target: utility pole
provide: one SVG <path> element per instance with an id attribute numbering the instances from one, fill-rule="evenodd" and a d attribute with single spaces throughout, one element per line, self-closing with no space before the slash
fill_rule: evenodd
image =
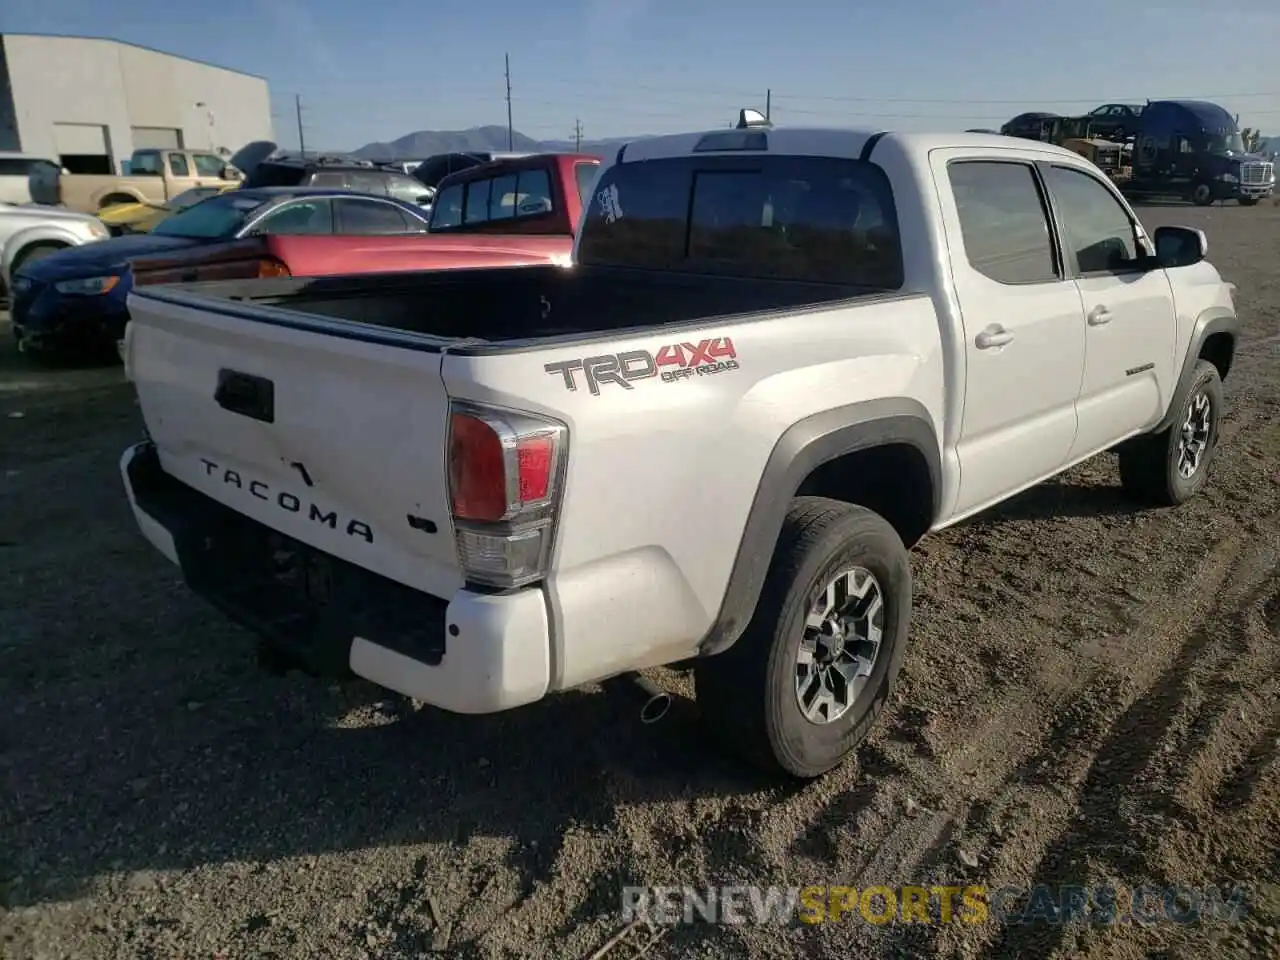
<path id="1" fill-rule="evenodd" d="M 581 152 L 581 146 L 583 130 L 580 119 L 575 119 L 575 131 L 574 135 L 575 143 L 575 152 Z"/>
<path id="2" fill-rule="evenodd" d="M 513 140 L 513 130 L 512 113 L 511 90 L 509 54 L 504 54 L 505 71 L 506 93 L 507 116 L 508 122 L 508 151 L 514 151 Z"/>
<path id="3" fill-rule="evenodd" d="M 304 131 L 302 117 L 302 108 L 300 94 L 295 94 L 295 103 L 300 152 L 303 158 L 305 158 L 305 144 Z"/>
<path id="4" fill-rule="evenodd" d="M 771 120 L 771 88 L 766 90 L 766 110 L 765 112 L 766 120 Z"/>

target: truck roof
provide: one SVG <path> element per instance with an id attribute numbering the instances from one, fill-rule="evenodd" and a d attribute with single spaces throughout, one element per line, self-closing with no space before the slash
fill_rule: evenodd
<path id="1" fill-rule="evenodd" d="M 618 150 L 618 162 L 687 156 L 694 153 L 721 153 L 742 154 L 743 147 L 732 145 L 741 136 L 764 135 L 764 146 L 758 152 L 806 156 L 859 157 L 867 146 L 888 136 L 910 152 L 927 152 L 933 149 L 951 147 L 1001 147 L 1078 159 L 1078 154 L 1052 144 L 995 134 L 962 132 L 905 132 L 870 129 L 807 127 L 755 127 L 743 129 L 717 129 L 698 132 L 657 136 L 627 143 Z M 726 147 L 719 149 L 709 145 L 696 149 L 706 137 L 725 138 Z"/>
<path id="2" fill-rule="evenodd" d="M 475 179 L 483 179 L 505 171 L 514 171 L 558 165 L 569 165 L 580 162 L 600 163 L 603 158 L 596 154 L 564 152 L 539 153 L 507 156 L 496 159 L 452 173 L 439 182 L 439 189 Z"/>

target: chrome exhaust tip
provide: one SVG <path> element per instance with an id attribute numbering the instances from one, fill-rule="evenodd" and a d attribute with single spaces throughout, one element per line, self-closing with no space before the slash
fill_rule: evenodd
<path id="1" fill-rule="evenodd" d="M 671 695 L 637 672 L 630 671 L 611 678 L 602 685 L 609 687 L 615 687 L 623 691 L 640 702 L 639 720 L 644 724 L 653 724 L 662 719 L 669 711 L 672 701 Z"/>

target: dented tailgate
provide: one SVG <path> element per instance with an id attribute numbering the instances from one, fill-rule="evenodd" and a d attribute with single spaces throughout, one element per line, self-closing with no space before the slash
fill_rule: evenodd
<path id="1" fill-rule="evenodd" d="M 135 385 L 146 424 L 165 472 L 235 510 L 318 549 L 435 596 L 448 597 L 463 584 L 453 542 L 445 469 L 448 402 L 440 374 L 440 353 L 210 311 L 133 294 L 126 349 L 127 373 Z"/>

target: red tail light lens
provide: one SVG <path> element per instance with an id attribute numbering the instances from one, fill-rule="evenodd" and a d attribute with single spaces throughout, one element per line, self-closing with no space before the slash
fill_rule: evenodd
<path id="1" fill-rule="evenodd" d="M 538 503 L 547 500 L 551 490 L 555 456 L 556 439 L 546 434 L 519 438 L 517 442 L 517 459 L 519 499 L 522 504 Z"/>
<path id="2" fill-rule="evenodd" d="M 505 454 L 502 439 L 491 425 L 478 417 L 455 412 L 451 418 L 450 458 L 449 463 L 453 514 L 457 519 L 494 522 L 501 520 L 509 510 Z"/>

